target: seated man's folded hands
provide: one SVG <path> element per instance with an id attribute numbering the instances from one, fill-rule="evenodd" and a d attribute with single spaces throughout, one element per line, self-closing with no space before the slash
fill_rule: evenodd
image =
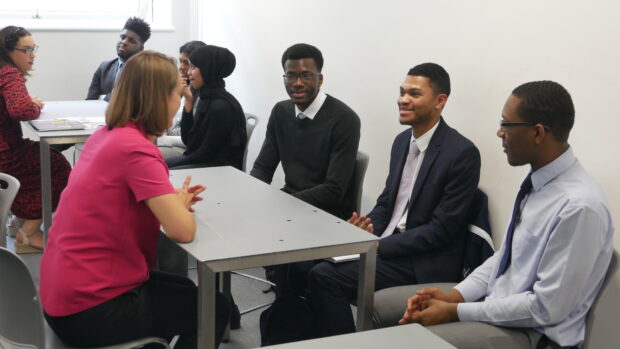
<path id="1" fill-rule="evenodd" d="M 458 321 L 457 304 L 464 301 L 463 297 L 457 290 L 453 289 L 448 292 L 435 288 L 425 288 L 418 291 L 407 300 L 407 307 L 399 324 L 413 323 L 414 322 L 427 326 Z"/>

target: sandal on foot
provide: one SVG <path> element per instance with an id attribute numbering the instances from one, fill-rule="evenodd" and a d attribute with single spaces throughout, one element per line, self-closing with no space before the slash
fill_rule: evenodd
<path id="1" fill-rule="evenodd" d="M 34 246 L 33 247 L 30 243 L 30 238 L 34 235 L 38 233 L 42 234 L 42 231 L 39 230 L 31 233 L 25 233 L 21 228 L 18 231 L 18 235 L 16 236 L 15 245 L 17 250 L 18 246 L 23 252 L 20 253 L 31 253 L 33 252 L 28 252 L 29 249 L 34 250 L 34 252 L 40 252 L 44 249 L 41 246 L 41 248 Z M 18 238 L 20 235 L 22 239 L 22 241 L 20 242 Z"/>

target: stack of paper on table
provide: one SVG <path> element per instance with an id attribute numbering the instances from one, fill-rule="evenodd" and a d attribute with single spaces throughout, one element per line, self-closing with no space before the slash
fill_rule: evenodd
<path id="1" fill-rule="evenodd" d="M 330 257 L 326 259 L 328 261 L 334 263 L 339 263 L 349 261 L 359 260 L 360 256 L 359 254 L 354 254 L 352 255 L 347 255 L 334 257 Z"/>
<path id="2" fill-rule="evenodd" d="M 78 121 L 67 119 L 40 119 L 29 121 L 31 125 L 39 131 L 51 131 L 70 130 L 74 130 L 85 129 L 86 125 Z"/>

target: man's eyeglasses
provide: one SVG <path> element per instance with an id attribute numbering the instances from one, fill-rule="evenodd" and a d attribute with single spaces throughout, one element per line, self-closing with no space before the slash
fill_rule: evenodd
<path id="1" fill-rule="evenodd" d="M 36 53 L 38 50 L 39 46 L 36 45 L 30 48 L 24 48 L 26 49 L 19 48 L 15 48 L 15 50 L 20 51 L 26 54 L 27 55 L 31 55 L 32 53 Z"/>
<path id="2" fill-rule="evenodd" d="M 500 128 L 502 132 L 506 132 L 506 128 L 518 126 L 535 126 L 540 124 L 547 132 L 550 132 L 551 130 L 552 129 L 547 126 L 543 125 L 539 123 L 531 122 L 508 122 L 501 120 L 500 121 Z"/>
<path id="3" fill-rule="evenodd" d="M 297 81 L 297 79 L 301 79 L 302 82 L 307 83 L 312 82 L 312 80 L 316 77 L 321 75 L 321 73 L 317 73 L 306 72 L 299 74 L 288 73 L 283 75 L 284 81 L 288 83 L 292 83 Z"/>

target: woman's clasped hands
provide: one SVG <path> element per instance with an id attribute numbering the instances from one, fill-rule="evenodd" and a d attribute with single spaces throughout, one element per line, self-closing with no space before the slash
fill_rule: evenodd
<path id="1" fill-rule="evenodd" d="M 196 202 L 204 200 L 198 194 L 202 193 L 207 187 L 203 185 L 198 185 L 190 186 L 191 179 L 191 175 L 188 175 L 185 180 L 183 186 L 180 188 L 175 188 L 178 197 L 182 203 L 190 212 L 194 212 L 194 209 L 192 207 Z"/>

